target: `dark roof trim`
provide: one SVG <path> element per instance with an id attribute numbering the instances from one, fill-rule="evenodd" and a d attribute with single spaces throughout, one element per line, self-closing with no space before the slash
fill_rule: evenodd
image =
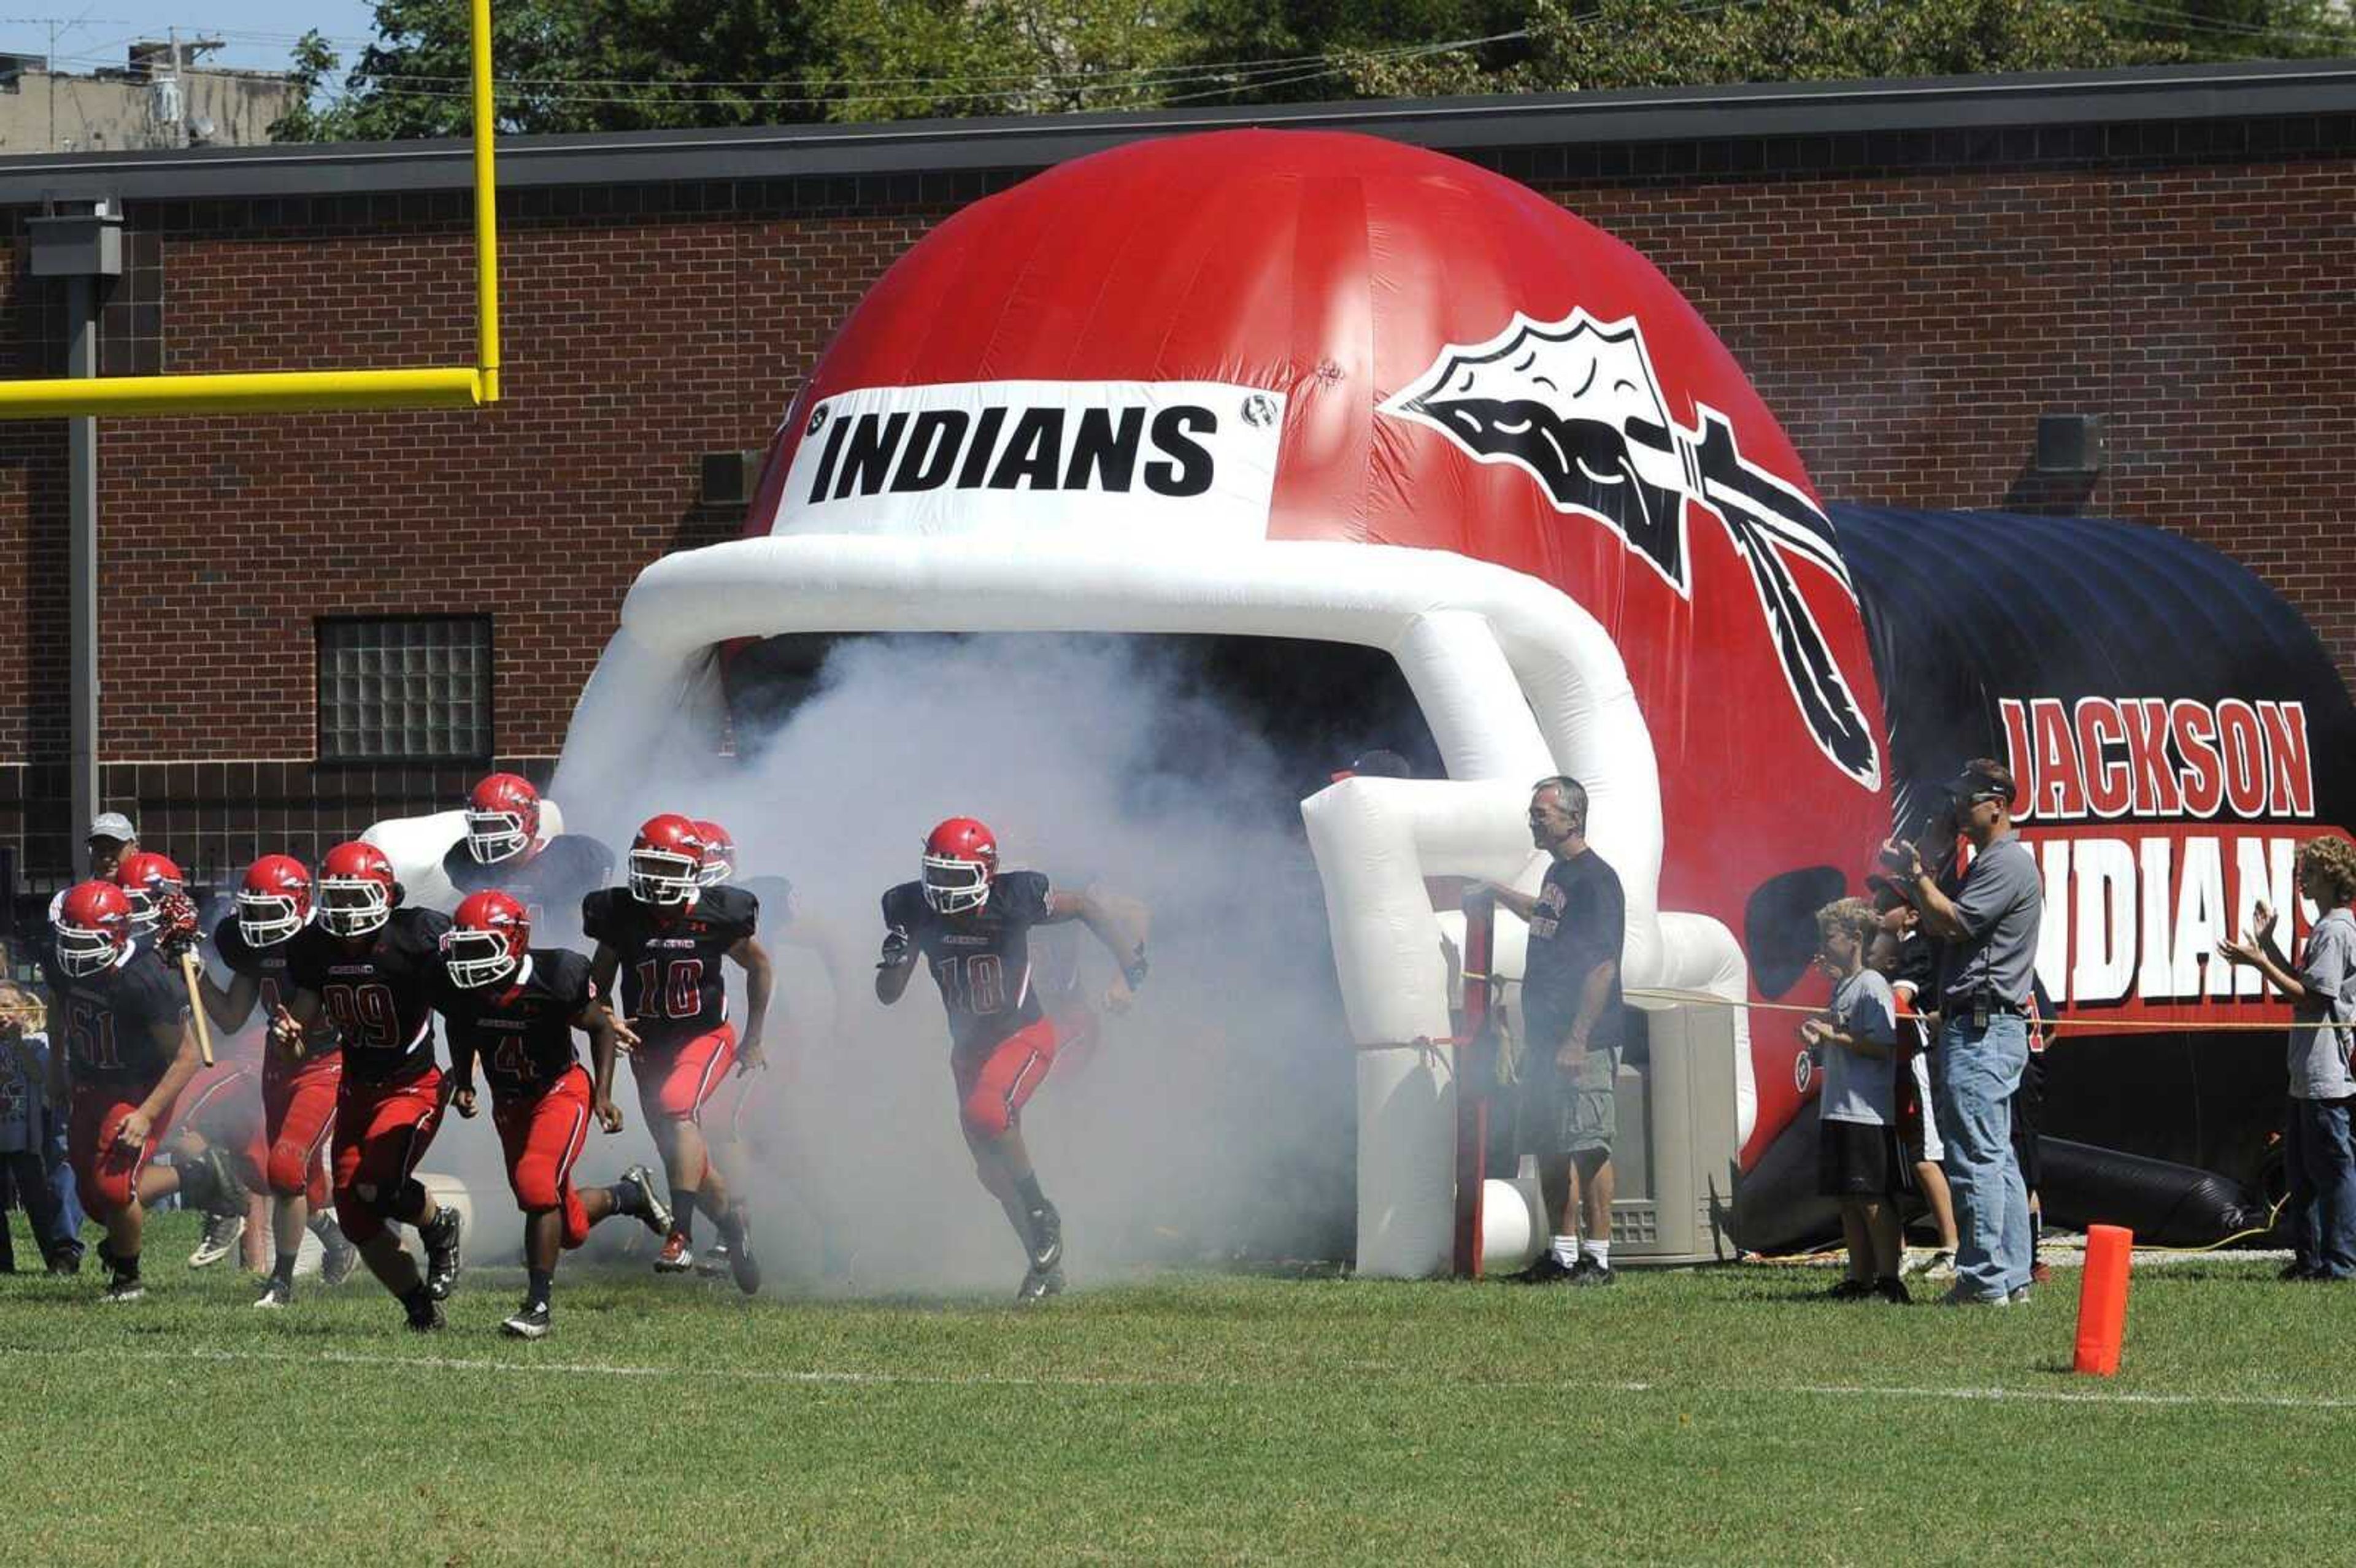
<path id="1" fill-rule="evenodd" d="M 2356 114 L 2356 61 L 2290 61 L 1908 80 L 1875 80 L 1408 101 L 1376 101 L 1234 109 L 504 138 L 499 150 L 502 187 L 654 183 L 1040 167 L 1146 136 L 1244 126 L 1352 128 L 1432 147 L 1481 149 Z M 467 144 L 441 140 L 0 158 L 0 206 L 109 194 L 128 200 L 304 196 L 455 189 L 472 181 Z"/>

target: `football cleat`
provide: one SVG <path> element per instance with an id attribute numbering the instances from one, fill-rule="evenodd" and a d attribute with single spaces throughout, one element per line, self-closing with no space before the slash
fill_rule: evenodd
<path id="1" fill-rule="evenodd" d="M 188 1257 L 188 1267 L 198 1269 L 211 1266 L 230 1255 L 235 1249 L 246 1228 L 246 1216 L 241 1213 L 216 1213 L 206 1216 L 199 1243 Z"/>
<path id="2" fill-rule="evenodd" d="M 1572 1286 L 1580 1287 L 1608 1286 L 1616 1283 L 1617 1275 L 1607 1266 L 1594 1263 L 1591 1258 L 1582 1255 L 1578 1264 L 1571 1271 L 1567 1282 Z"/>
<path id="3" fill-rule="evenodd" d="M 127 1304 L 144 1299 L 144 1287 L 141 1278 L 134 1275 L 118 1274 L 112 1276 L 102 1298 L 106 1304 Z"/>
<path id="4" fill-rule="evenodd" d="M 637 1215 L 649 1231 L 659 1237 L 669 1238 L 674 1221 L 672 1211 L 658 1193 L 650 1169 L 641 1163 L 627 1168 L 617 1185 L 635 1188 L 643 1201 Z"/>
<path id="5" fill-rule="evenodd" d="M 741 1203 L 732 1212 L 734 1233 L 728 1253 L 730 1274 L 740 1291 L 747 1296 L 758 1293 L 762 1280 L 761 1269 L 753 1247 L 748 1217 Z"/>
<path id="6" fill-rule="evenodd" d="M 319 1236 L 322 1246 L 322 1283 L 330 1287 L 340 1285 L 352 1275 L 359 1260 L 359 1250 L 331 1220 L 322 1218 L 316 1223 L 316 1233 Z"/>
<path id="7" fill-rule="evenodd" d="M 1828 1298 L 1837 1301 L 1853 1301 L 1861 1300 L 1876 1293 L 1874 1283 L 1846 1276 L 1823 1294 Z"/>
<path id="8" fill-rule="evenodd" d="M 500 1324 L 501 1331 L 509 1337 L 536 1340 L 546 1337 L 551 1330 L 551 1312 L 548 1304 L 527 1302 Z"/>
<path id="9" fill-rule="evenodd" d="M 425 1283 L 429 1294 L 436 1302 L 449 1298 L 463 1270 L 463 1220 L 455 1208 L 444 1204 L 434 1220 L 417 1229 L 426 1251 L 428 1264 Z"/>
<path id="10" fill-rule="evenodd" d="M 273 1276 L 265 1280 L 252 1305 L 256 1308 L 276 1309 L 291 1307 L 294 1296 L 294 1285 Z"/>
<path id="11" fill-rule="evenodd" d="M 447 1323 L 440 1303 L 428 1296 L 420 1306 L 407 1308 L 406 1327 L 412 1332 L 425 1333 L 442 1330 Z"/>
<path id="12" fill-rule="evenodd" d="M 708 1246 L 696 1260 L 694 1269 L 701 1277 L 716 1277 L 730 1273 L 730 1249 L 725 1241 Z"/>
<path id="13" fill-rule="evenodd" d="M 1066 1277 L 1060 1266 L 1052 1266 L 1043 1269 L 1034 1266 L 1027 1274 L 1018 1289 L 1016 1299 L 1019 1305 L 1032 1304 L 1062 1293 L 1066 1286 Z"/>
<path id="14" fill-rule="evenodd" d="M 691 1246 L 685 1235 L 675 1231 L 668 1234 L 653 1265 L 654 1271 L 659 1274 L 685 1273 L 694 1266 L 694 1257 Z"/>
<path id="15" fill-rule="evenodd" d="M 1041 1205 L 1027 1213 L 1028 1249 L 1032 1269 L 1037 1273 L 1048 1273 L 1056 1270 L 1064 1254 L 1059 1212 L 1052 1202 L 1043 1201 Z"/>

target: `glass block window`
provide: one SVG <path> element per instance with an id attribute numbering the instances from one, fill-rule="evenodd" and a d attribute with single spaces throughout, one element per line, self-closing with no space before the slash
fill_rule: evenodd
<path id="1" fill-rule="evenodd" d="M 415 618 L 320 620 L 317 624 L 317 752 L 321 762 L 480 762 L 491 756 L 492 629 L 488 617 L 419 617 Z"/>

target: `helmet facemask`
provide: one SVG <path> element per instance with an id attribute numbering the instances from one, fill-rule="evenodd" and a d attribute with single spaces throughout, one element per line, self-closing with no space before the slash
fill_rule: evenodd
<path id="1" fill-rule="evenodd" d="M 507 933 L 497 930 L 457 928 L 445 933 L 441 942 L 446 968 L 455 985 L 473 990 L 495 984 L 512 975 L 520 965 Z"/>
<path id="2" fill-rule="evenodd" d="M 473 859 L 479 864 L 493 864 L 507 860 L 522 852 L 530 841 L 522 816 L 515 812 L 466 810 L 466 843 Z"/>
<path id="3" fill-rule="evenodd" d="M 632 896 L 639 901 L 659 907 L 680 908 L 692 901 L 704 883 L 701 859 L 680 852 L 655 848 L 632 848 L 628 859 L 627 884 Z"/>
<path id="4" fill-rule="evenodd" d="M 244 939 L 252 947 L 264 947 L 288 940 L 305 925 L 307 916 L 299 901 L 290 893 L 261 893 L 241 891 L 235 896 L 238 929 Z"/>
<path id="5" fill-rule="evenodd" d="M 102 928 L 59 924 L 55 931 L 54 947 L 59 968 L 70 977 L 80 978 L 102 973 L 119 961 L 122 952 L 117 933 Z"/>
<path id="6" fill-rule="evenodd" d="M 985 861 L 926 854 L 922 859 L 922 882 L 925 900 L 937 913 L 955 914 L 977 910 L 987 902 L 991 891 L 991 867 Z"/>
<path id="7" fill-rule="evenodd" d="M 369 878 L 321 878 L 317 883 L 317 919 L 322 926 L 335 935 L 348 937 L 363 936 L 380 929 L 389 922 L 393 907 L 391 893 L 382 881 Z"/>

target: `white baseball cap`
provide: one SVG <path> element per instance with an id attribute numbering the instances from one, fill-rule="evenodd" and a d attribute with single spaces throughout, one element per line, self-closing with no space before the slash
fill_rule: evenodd
<path id="1" fill-rule="evenodd" d="M 87 837 L 91 840 L 106 839 L 121 843 L 134 842 L 138 834 L 129 816 L 118 812 L 107 812 L 97 815 L 92 820 Z"/>

